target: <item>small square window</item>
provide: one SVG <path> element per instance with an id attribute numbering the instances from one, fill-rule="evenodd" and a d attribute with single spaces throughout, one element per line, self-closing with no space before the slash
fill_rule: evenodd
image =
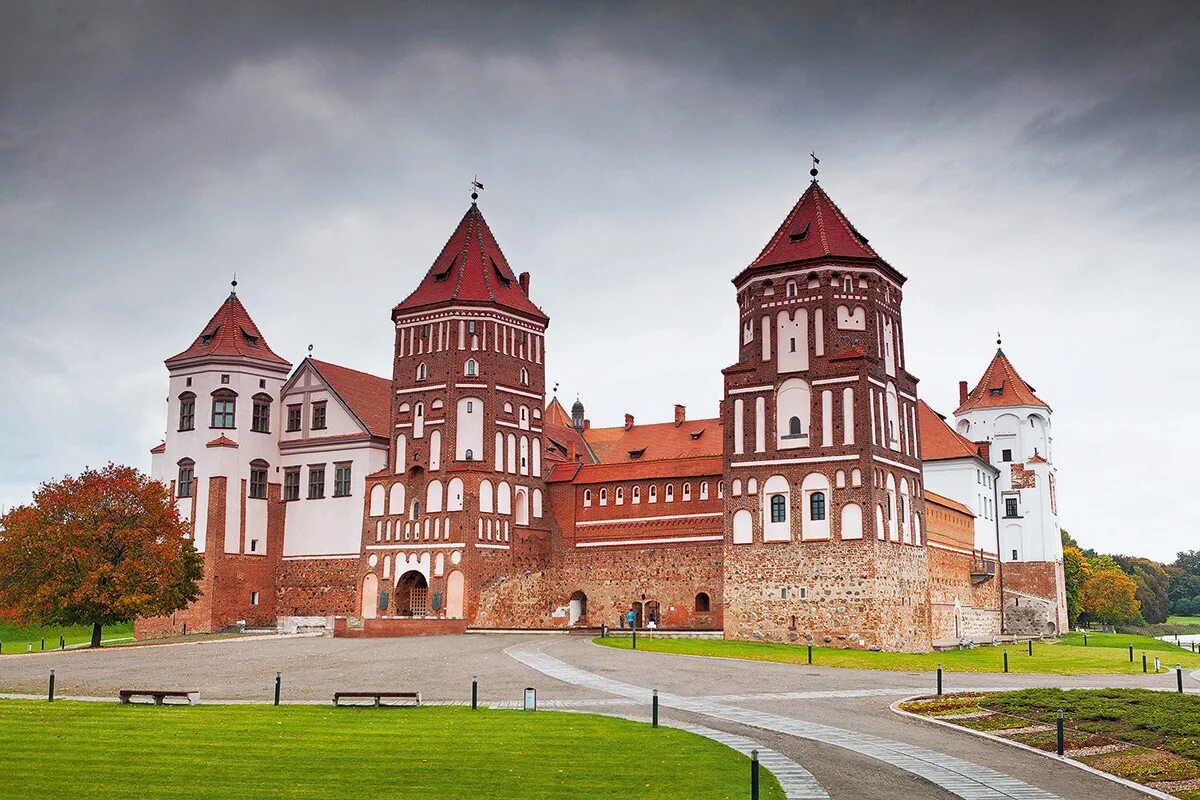
<path id="1" fill-rule="evenodd" d="M 187 388 L 192 386 L 192 378 L 187 376 L 186 380 L 186 384 Z"/>
<path id="2" fill-rule="evenodd" d="M 226 385 L 230 383 L 230 374 L 221 374 L 221 383 Z"/>
<path id="3" fill-rule="evenodd" d="M 1016 561 L 1017 559 L 1018 561 L 1018 552 L 1015 548 L 1013 551 L 1012 549 L 1012 560 Z"/>
<path id="4" fill-rule="evenodd" d="M 260 379 L 259 382 L 259 388 L 265 389 L 266 387 L 266 380 L 264 379 Z"/>
<path id="5" fill-rule="evenodd" d="M 1012 449 L 1002 449 L 1002 461 L 1007 462 L 1012 462 Z"/>

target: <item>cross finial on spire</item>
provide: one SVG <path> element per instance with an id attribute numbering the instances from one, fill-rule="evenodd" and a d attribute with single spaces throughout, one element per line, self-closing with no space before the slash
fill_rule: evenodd
<path id="1" fill-rule="evenodd" d="M 233 278 L 231 281 L 231 296 L 236 296 L 236 288 L 238 284 L 236 277 L 236 270 L 233 274 Z"/>
<path id="2" fill-rule="evenodd" d="M 553 396 L 557 397 L 556 396 L 559 388 L 559 383 L 557 382 L 556 381 L 553 387 Z"/>
<path id="3" fill-rule="evenodd" d="M 311 343 L 310 343 L 307 348 L 308 353 L 308 357 L 311 358 L 313 353 L 314 347 L 315 346 Z"/>
<path id="4" fill-rule="evenodd" d="M 477 174 L 475 174 L 471 183 L 472 190 L 471 195 L 472 202 L 474 203 L 479 198 L 478 192 L 483 190 L 484 188 L 483 184 L 478 181 Z"/>
<path id="5" fill-rule="evenodd" d="M 810 157 L 812 160 L 812 167 L 810 170 L 810 175 L 815 183 L 818 173 L 817 165 L 821 162 L 817 156 L 816 156 L 815 151 L 810 153 Z"/>
<path id="6" fill-rule="evenodd" d="M 996 341 L 997 347 L 997 354 L 999 355 L 1003 353 L 1001 346 L 1002 344 L 1002 339 L 1001 335 L 999 331 L 997 331 L 997 337 Z"/>

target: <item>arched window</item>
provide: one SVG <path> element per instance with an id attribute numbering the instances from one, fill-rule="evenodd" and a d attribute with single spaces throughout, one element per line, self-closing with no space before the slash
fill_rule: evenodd
<path id="1" fill-rule="evenodd" d="M 771 522 L 776 523 L 785 522 L 787 515 L 787 503 L 786 496 L 781 494 L 772 495 L 770 504 L 771 512 Z"/>
<path id="2" fill-rule="evenodd" d="M 706 592 L 699 592 L 695 598 L 695 611 L 698 613 L 706 613 L 710 611 L 711 604 L 710 597 Z"/>
<path id="3" fill-rule="evenodd" d="M 815 492 L 810 495 L 810 519 L 814 521 L 821 521 L 826 519 L 826 501 L 824 492 Z"/>
<path id="4" fill-rule="evenodd" d="M 236 395 L 232 390 L 220 389 L 212 393 L 212 428 L 219 429 L 231 429 L 235 427 L 235 411 Z"/>
<path id="5" fill-rule="evenodd" d="M 468 448 L 465 452 L 465 461 L 473 461 L 473 450 Z"/>
<path id="6" fill-rule="evenodd" d="M 185 392 L 179 396 L 179 421 L 178 430 L 183 431 L 194 430 L 195 426 L 195 405 L 196 395 L 191 392 Z"/>
<path id="7" fill-rule="evenodd" d="M 592 502 L 592 494 L 590 489 L 585 489 L 583 495 L 583 505 L 586 507 L 590 506 Z"/>
<path id="8" fill-rule="evenodd" d="M 657 490 L 657 486 L 652 484 L 649 488 L 649 503 L 656 503 L 658 499 Z"/>
<path id="9" fill-rule="evenodd" d="M 723 481 L 719 481 L 717 485 L 717 495 L 719 499 L 723 499 L 725 495 L 725 486 Z"/>
<path id="10" fill-rule="evenodd" d="M 685 501 L 690 501 L 692 497 L 692 488 L 690 483 L 684 483 L 682 491 L 682 499 Z"/>
<path id="11" fill-rule="evenodd" d="M 709 497 L 709 486 L 708 482 L 701 482 L 699 490 L 699 496 L 701 500 L 707 500 Z"/>
<path id="12" fill-rule="evenodd" d="M 641 493 L 640 486 L 634 486 L 632 489 L 632 503 L 637 504 L 641 503 Z"/>
<path id="13" fill-rule="evenodd" d="M 417 367 L 416 378 L 419 381 L 423 381 L 427 379 L 428 371 L 427 365 L 422 361 Z"/>
<path id="14" fill-rule="evenodd" d="M 623 504 L 624 500 L 624 496 L 623 487 L 616 487 L 615 492 L 615 504 Z"/>
<path id="15" fill-rule="evenodd" d="M 602 506 L 607 505 L 607 488 L 601 488 L 599 494 L 599 504 Z"/>
<path id="16" fill-rule="evenodd" d="M 410 520 L 414 521 L 420 519 L 420 509 L 421 511 L 420 501 L 414 500 L 411 505 L 410 516 Z"/>
<path id="17" fill-rule="evenodd" d="M 474 359 L 470 359 L 466 362 L 465 367 L 464 374 L 469 377 L 475 377 L 478 373 L 478 364 Z"/>
<path id="18" fill-rule="evenodd" d="M 520 372 L 520 382 L 522 386 L 528 386 L 530 381 L 529 377 L 529 373 L 526 368 L 522 368 Z"/>
<path id="19" fill-rule="evenodd" d="M 665 488 L 665 502 L 674 502 L 674 488 L 673 484 L 667 484 Z"/>
<path id="20" fill-rule="evenodd" d="M 795 281 L 788 281 L 786 285 L 786 297 L 793 298 L 797 296 L 798 292 L 797 285 Z"/>
<path id="21" fill-rule="evenodd" d="M 194 475 L 194 461 L 189 458 L 183 458 L 178 463 L 178 474 L 176 490 L 177 497 L 182 498 L 189 498 L 193 496 L 193 492 L 195 480 Z"/>
<path id="22" fill-rule="evenodd" d="M 789 434 L 787 435 L 794 437 L 799 437 L 803 435 L 802 424 L 800 418 L 797 416 L 792 416 L 789 420 L 789 426 L 788 424 Z"/>

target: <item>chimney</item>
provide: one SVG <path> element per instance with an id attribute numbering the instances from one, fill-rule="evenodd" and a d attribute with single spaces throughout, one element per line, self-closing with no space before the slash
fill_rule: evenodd
<path id="1" fill-rule="evenodd" d="M 968 397 L 968 385 L 966 381 L 959 381 L 959 390 L 960 404 L 965 403 Z"/>
<path id="2" fill-rule="evenodd" d="M 589 418 L 584 420 L 584 426 L 583 428 L 586 432 L 586 430 L 590 430 L 591 426 L 591 422 Z"/>
<path id="3" fill-rule="evenodd" d="M 634 425 L 634 415 L 626 413 L 625 418 L 624 430 L 627 431 L 631 430 Z"/>
<path id="4" fill-rule="evenodd" d="M 577 460 L 577 454 L 574 442 L 570 442 L 568 445 L 568 461 L 573 462 Z"/>
<path id="5" fill-rule="evenodd" d="M 529 295 L 530 279 L 530 272 L 522 272 L 519 276 L 518 281 L 523 293 L 527 296 Z"/>
<path id="6" fill-rule="evenodd" d="M 681 426 L 686 421 L 686 417 L 685 413 L 686 409 L 684 405 L 679 404 L 675 404 L 674 409 L 674 422 L 676 427 Z"/>

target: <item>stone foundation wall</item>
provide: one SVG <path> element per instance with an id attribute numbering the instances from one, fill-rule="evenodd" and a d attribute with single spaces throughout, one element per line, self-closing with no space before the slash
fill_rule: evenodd
<path id="1" fill-rule="evenodd" d="M 929 568 L 924 547 L 868 539 L 849 542 L 832 541 L 725 546 L 724 623 L 726 638 L 919 652 L 931 649 L 929 586 Z"/>
<path id="2" fill-rule="evenodd" d="M 931 631 L 934 642 L 942 642 L 969 639 L 977 642 L 990 640 L 1001 633 L 999 575 L 994 576 L 977 584 L 972 583 L 971 574 L 975 560 L 975 555 L 929 546 L 929 560 L 931 603 Z"/>
<path id="3" fill-rule="evenodd" d="M 286 560 L 282 562 L 277 581 L 276 613 L 280 616 L 324 616 L 347 615 L 356 613 L 356 573 L 358 565 L 358 558 L 320 559 Z"/>
<path id="4" fill-rule="evenodd" d="M 1060 634 L 1069 630 L 1065 589 L 1065 577 L 1062 562 L 1010 562 L 1003 565 L 1005 621 L 1008 632 L 1026 635 L 1051 635 Z M 1027 607 L 1042 608 L 1041 612 L 1025 610 Z"/>

